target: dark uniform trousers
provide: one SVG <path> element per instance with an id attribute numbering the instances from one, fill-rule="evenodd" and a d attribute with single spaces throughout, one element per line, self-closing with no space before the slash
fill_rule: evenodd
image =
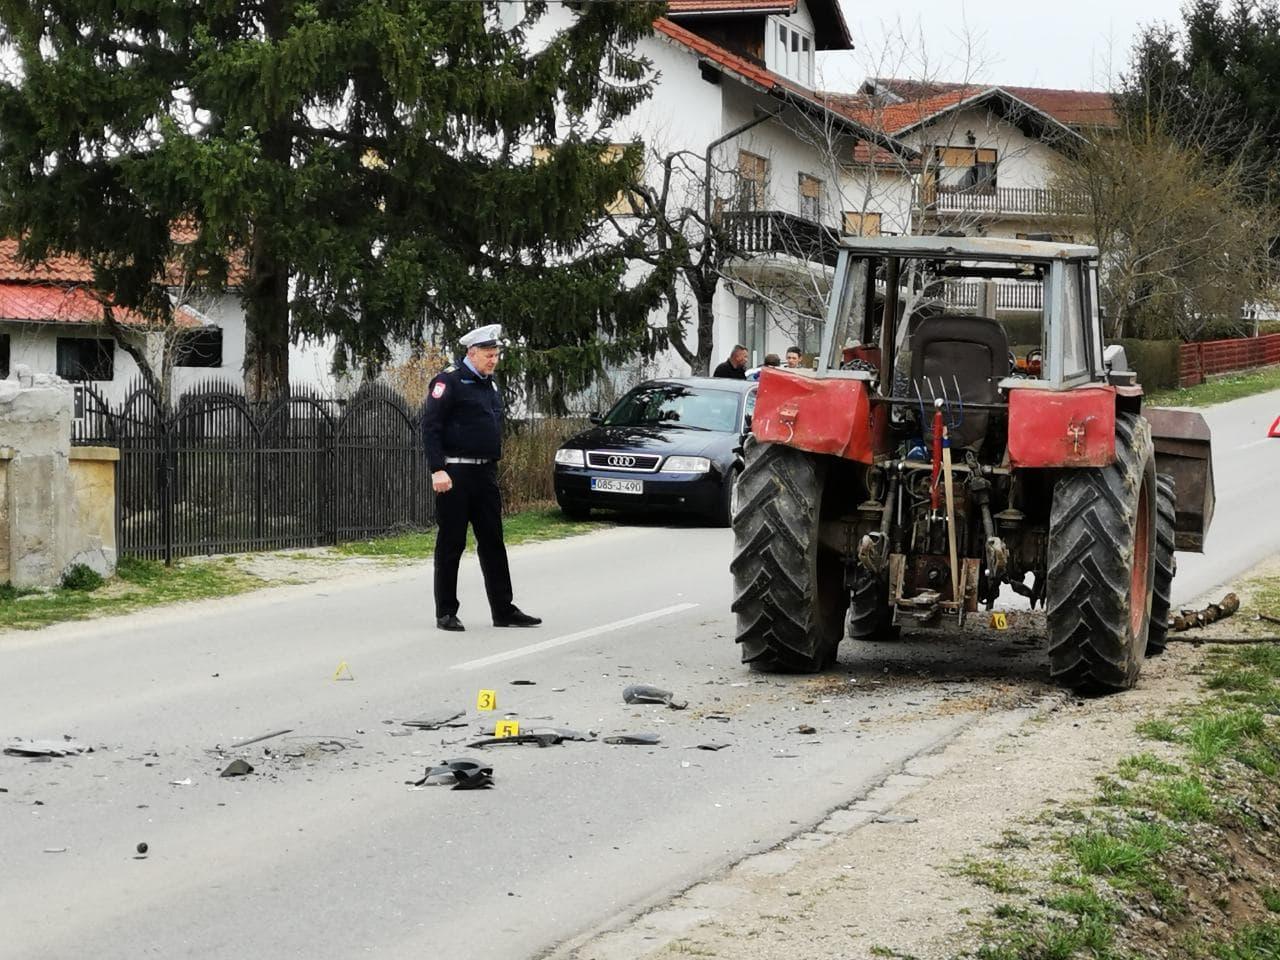
<path id="1" fill-rule="evenodd" d="M 434 590 L 437 619 L 458 613 L 457 580 L 460 561 L 465 549 L 468 521 L 475 533 L 478 555 L 490 607 L 495 618 L 507 615 L 513 607 L 513 591 L 502 531 L 502 511 L 496 461 L 480 464 L 448 463 L 445 468 L 454 484 L 448 492 L 437 495 L 437 536 L 434 557 Z"/>

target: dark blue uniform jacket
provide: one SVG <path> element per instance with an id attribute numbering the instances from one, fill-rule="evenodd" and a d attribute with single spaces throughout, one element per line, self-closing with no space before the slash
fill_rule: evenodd
<path id="1" fill-rule="evenodd" d="M 482 378 L 461 362 L 447 368 L 435 377 L 430 384 L 423 423 L 424 443 L 429 471 L 435 472 L 446 468 L 445 457 L 460 457 L 493 460 L 500 460 L 503 425 L 503 411 L 501 395 L 493 378 Z"/>

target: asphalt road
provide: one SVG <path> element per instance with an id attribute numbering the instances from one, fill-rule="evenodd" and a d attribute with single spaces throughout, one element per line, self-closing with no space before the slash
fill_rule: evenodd
<path id="1" fill-rule="evenodd" d="M 511 552 L 518 602 L 548 621 L 537 631 L 496 630 L 485 624 L 478 569 L 463 564 L 463 635 L 433 630 L 428 569 L 422 568 L 0 638 L 0 738 L 73 736 L 96 746 L 92 755 L 40 762 L 0 756 L 0 951 L 6 958 L 127 957 L 530 957 L 793 835 L 992 710 L 1044 693 L 1044 658 L 1034 631 L 985 632 L 943 645 L 924 635 L 890 647 L 845 645 L 837 672 L 818 678 L 760 678 L 740 666 L 732 639 L 727 531 L 639 526 Z M 1215 409 L 1219 505 L 1206 559 L 1181 560 L 1178 597 L 1203 593 L 1280 547 L 1280 523 L 1259 521 L 1280 455 L 1280 440 L 1254 444 L 1280 407 L 1280 393 Z M 659 746 L 611 746 L 598 742 L 467 749 L 476 732 L 510 713 L 524 725 L 659 733 Z M 472 755 L 492 761 L 497 785 L 481 793 L 409 786 L 428 763 Z M 622 687 L 639 681 L 664 686 L 690 701 L 687 710 L 623 704 Z M 445 709 L 467 710 L 465 727 L 416 733 L 396 721 Z M 236 755 L 258 768 L 248 778 L 224 779 L 217 774 Z M 481 716 L 474 701 L 480 688 L 497 690 L 498 711 Z M 293 732 L 234 751 L 232 743 L 284 728 Z M 332 679 L 341 660 L 355 679 Z"/>

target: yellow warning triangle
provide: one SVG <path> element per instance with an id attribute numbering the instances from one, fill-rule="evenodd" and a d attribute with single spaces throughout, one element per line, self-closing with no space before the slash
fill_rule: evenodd
<path id="1" fill-rule="evenodd" d="M 334 674 L 333 678 L 335 681 L 340 680 L 355 680 L 346 661 L 340 662 Z"/>

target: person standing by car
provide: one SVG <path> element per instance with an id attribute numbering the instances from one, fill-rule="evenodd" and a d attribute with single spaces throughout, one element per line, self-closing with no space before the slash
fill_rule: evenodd
<path id="1" fill-rule="evenodd" d="M 742 380 L 746 379 L 746 372 L 748 351 L 746 347 L 740 344 L 734 346 L 728 358 L 716 367 L 713 374 L 713 378 L 722 378 Z"/>
<path id="2" fill-rule="evenodd" d="M 785 356 L 786 361 L 785 364 L 787 368 L 794 369 L 801 367 L 803 360 L 803 354 L 798 346 L 792 346 L 787 349 Z"/>
<path id="3" fill-rule="evenodd" d="M 437 534 L 434 555 L 434 598 L 438 629 L 462 632 L 465 628 L 458 616 L 457 578 L 460 561 L 465 548 L 468 523 L 475 532 L 478 556 L 495 627 L 536 627 L 542 620 L 523 613 L 515 604 L 502 528 L 502 506 L 496 465 L 501 456 L 503 417 L 501 396 L 493 375 L 500 357 L 501 325 L 489 325 L 471 331 L 459 340 L 466 351 L 462 361 L 447 368 L 431 381 L 423 425 L 425 451 L 433 489 L 436 494 Z"/>

